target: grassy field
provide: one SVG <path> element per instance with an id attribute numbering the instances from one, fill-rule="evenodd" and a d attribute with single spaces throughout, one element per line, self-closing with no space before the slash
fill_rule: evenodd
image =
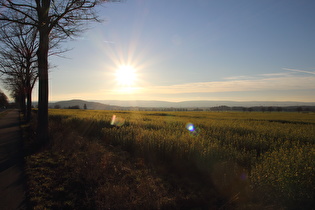
<path id="1" fill-rule="evenodd" d="M 49 152 L 38 153 L 27 158 L 29 176 L 49 185 L 46 190 L 31 180 L 30 192 L 33 204 L 39 208 L 47 207 L 47 200 L 51 200 L 48 207 L 78 207 L 79 203 L 83 207 L 103 209 L 138 209 L 142 208 L 165 209 L 189 209 L 193 208 L 212 209 L 236 209 L 268 208 L 309 209 L 314 208 L 315 186 L 315 113 L 223 112 L 157 112 L 73 110 L 50 109 L 50 123 L 52 146 Z M 53 195 L 47 192 L 53 188 Z M 38 192 L 42 193 L 39 197 Z"/>

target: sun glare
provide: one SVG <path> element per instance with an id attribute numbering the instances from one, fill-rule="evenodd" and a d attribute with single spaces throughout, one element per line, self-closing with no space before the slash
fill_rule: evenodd
<path id="1" fill-rule="evenodd" d="M 136 72 L 134 68 L 131 66 L 120 66 L 116 71 L 116 79 L 118 84 L 125 87 L 132 87 L 134 84 L 137 78 Z"/>

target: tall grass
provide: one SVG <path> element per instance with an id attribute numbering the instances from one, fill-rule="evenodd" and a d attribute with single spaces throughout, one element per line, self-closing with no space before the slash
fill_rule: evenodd
<path id="1" fill-rule="evenodd" d="M 143 157 L 149 163 L 153 165 L 165 165 L 169 171 L 182 174 L 189 178 L 198 179 L 208 183 L 232 203 L 245 206 L 260 203 L 267 205 L 277 205 L 289 208 L 310 208 L 314 206 L 315 168 L 315 115 L 302 113 L 253 113 L 227 112 L 223 113 L 207 112 L 127 112 L 72 110 L 50 110 L 51 118 L 70 130 L 74 129 L 89 140 L 93 139 L 101 144 L 119 146 L 136 157 Z M 113 114 L 124 122 L 117 125 L 110 125 Z M 193 126 L 187 130 L 188 123 Z"/>

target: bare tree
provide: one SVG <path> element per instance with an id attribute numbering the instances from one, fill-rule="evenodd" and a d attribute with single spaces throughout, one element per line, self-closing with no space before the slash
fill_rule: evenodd
<path id="1" fill-rule="evenodd" d="M 11 25 L 10 30 L 6 28 L 0 28 L 1 40 L 0 38 L 2 44 L 0 48 L 0 71 L 5 77 L 6 83 L 8 88 L 12 91 L 14 96 L 20 98 L 19 103 L 20 103 L 22 112 L 24 112 L 27 121 L 29 121 L 31 117 L 32 97 L 32 91 L 38 76 L 37 69 L 37 58 L 36 54 L 38 47 L 37 31 L 25 25 L 14 23 L 16 24 Z M 27 105 L 25 108 L 25 97 L 27 100 Z"/>
<path id="2" fill-rule="evenodd" d="M 108 0 L 15 0 L 0 0 L 0 5 L 2 10 L 0 16 L 0 21 L 3 27 L 7 26 L 13 23 L 17 23 L 32 26 L 38 29 L 39 37 L 39 47 L 37 51 L 38 63 L 39 85 L 39 99 L 38 122 L 38 137 L 41 142 L 46 145 L 49 143 L 48 132 L 48 54 L 50 41 L 52 37 L 55 38 L 64 39 L 76 35 L 85 29 L 83 23 L 86 21 L 99 21 L 94 9 L 96 6 Z"/>
<path id="3" fill-rule="evenodd" d="M 8 76 L 3 80 L 6 87 L 8 89 L 11 91 L 11 97 L 14 99 L 15 103 L 19 105 L 20 106 L 20 110 L 24 113 L 26 113 L 26 103 L 25 98 L 26 100 L 26 95 L 24 85 L 22 79 L 19 75 L 15 74 L 11 74 L 13 75 Z"/>
<path id="4" fill-rule="evenodd" d="M 8 98 L 1 90 L 0 88 L 0 109 L 5 108 L 7 107 L 9 103 Z"/>
<path id="5" fill-rule="evenodd" d="M 38 77 L 37 59 L 38 41 L 38 32 L 36 28 L 25 25 L 15 23 L 10 25 L 10 28 L 0 28 L 0 39 L 1 43 L 0 48 L 0 71 L 8 89 L 12 91 L 13 97 L 20 100 L 16 100 L 20 105 L 22 111 L 25 115 L 27 121 L 29 121 L 31 117 L 32 97 L 32 91 Z M 59 39 L 56 40 L 52 39 L 50 49 L 50 55 L 57 55 L 67 51 L 59 49 Z M 27 105 L 25 107 L 25 97 L 27 101 Z"/>

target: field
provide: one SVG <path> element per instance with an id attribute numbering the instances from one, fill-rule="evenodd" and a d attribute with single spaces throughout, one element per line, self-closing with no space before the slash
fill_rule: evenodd
<path id="1" fill-rule="evenodd" d="M 51 204 L 47 207 L 75 207 L 78 194 L 86 200 L 79 205 L 101 209 L 112 208 L 137 209 L 141 207 L 159 209 L 181 209 L 185 208 L 222 209 L 283 208 L 294 209 L 298 208 L 309 209 L 314 208 L 315 186 L 315 113 L 253 112 L 156 112 L 76 110 L 52 109 L 50 113 L 50 129 L 53 148 L 48 152 L 44 152 L 27 157 L 29 175 L 42 177 L 45 182 L 55 176 L 56 170 L 67 174 L 58 178 L 58 183 L 51 183 L 50 189 L 54 188 L 59 194 L 49 200 L 58 199 L 60 195 L 68 190 L 81 189 L 76 195 Z M 35 184 L 30 183 L 31 197 L 38 191 L 45 191 Z M 32 200 L 33 204 L 41 208 L 46 195 Z M 42 165 L 53 166 L 58 169 L 49 172 L 41 169 Z M 110 185 L 108 180 L 115 184 Z M 111 170 L 115 175 L 109 174 Z"/>

